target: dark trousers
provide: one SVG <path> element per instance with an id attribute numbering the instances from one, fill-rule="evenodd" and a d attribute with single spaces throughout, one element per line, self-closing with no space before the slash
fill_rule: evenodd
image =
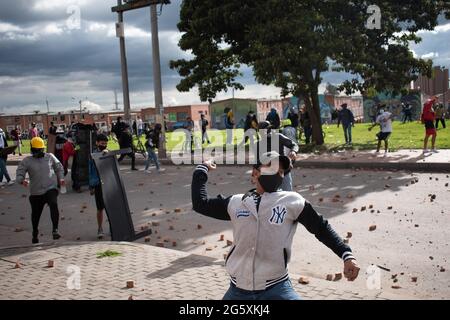
<path id="1" fill-rule="evenodd" d="M 442 125 L 445 130 L 446 126 L 445 118 L 439 118 L 441 119 L 436 119 L 436 121 L 435 125 L 436 129 L 438 129 L 439 123 L 440 121 Z"/>
<path id="2" fill-rule="evenodd" d="M 53 230 L 57 230 L 59 221 L 59 213 L 57 201 L 58 191 L 55 189 L 47 191 L 44 195 L 31 195 L 29 198 L 32 210 L 32 216 L 31 216 L 33 232 L 33 237 L 37 237 L 39 232 L 38 229 L 39 223 L 45 203 L 49 206 L 53 228 Z"/>
<path id="3" fill-rule="evenodd" d="M 311 142 L 312 131 L 312 127 L 306 126 L 307 127 L 303 127 L 304 131 L 305 139 L 305 143 L 308 144 Z"/>
<path id="4" fill-rule="evenodd" d="M 81 189 L 80 182 L 79 182 L 78 163 L 77 156 L 74 156 L 71 170 L 71 174 L 72 186 L 73 190 L 77 191 Z"/>
<path id="5" fill-rule="evenodd" d="M 131 167 L 134 168 L 135 168 L 135 156 L 134 152 L 130 152 L 132 153 L 122 154 L 121 154 L 120 158 L 119 156 L 118 162 L 121 162 L 125 157 L 126 156 L 130 157 L 131 159 Z"/>

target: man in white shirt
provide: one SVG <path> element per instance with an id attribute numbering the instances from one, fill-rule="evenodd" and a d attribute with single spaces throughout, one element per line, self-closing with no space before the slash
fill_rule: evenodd
<path id="1" fill-rule="evenodd" d="M 143 132 L 143 122 L 139 115 L 136 121 L 137 133 L 136 131 L 137 136 L 141 136 Z"/>
<path id="2" fill-rule="evenodd" d="M 370 128 L 369 126 L 369 131 L 370 131 L 378 124 L 380 125 L 381 129 L 381 131 L 376 135 L 378 139 L 378 144 L 376 153 L 378 154 L 380 150 L 381 146 L 381 142 L 384 141 L 385 145 L 385 152 L 384 157 L 386 157 L 388 152 L 388 140 L 392 132 L 392 124 L 393 114 L 382 109 L 381 109 L 378 116 L 377 117 L 376 121 Z"/>

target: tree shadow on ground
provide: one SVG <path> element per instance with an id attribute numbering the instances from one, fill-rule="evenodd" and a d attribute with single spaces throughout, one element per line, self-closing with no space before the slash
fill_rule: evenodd
<path id="1" fill-rule="evenodd" d="M 225 265 L 221 262 L 217 262 L 217 260 L 209 257 L 192 254 L 191 255 L 184 257 L 179 258 L 171 262 L 169 266 L 163 269 L 150 273 L 145 277 L 152 279 L 163 279 L 172 277 L 177 274 L 186 270 L 211 266 L 221 266 Z"/>

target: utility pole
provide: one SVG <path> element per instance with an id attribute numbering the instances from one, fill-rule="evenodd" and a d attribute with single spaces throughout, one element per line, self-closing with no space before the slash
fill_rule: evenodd
<path id="1" fill-rule="evenodd" d="M 117 0 L 117 6 L 112 8 L 112 12 L 118 12 L 118 22 L 116 25 L 116 33 L 120 40 L 120 45 L 122 72 L 122 78 L 124 101 L 124 108 L 125 118 L 128 122 L 130 119 L 130 104 L 128 80 L 128 74 L 126 57 L 125 44 L 123 21 L 123 12 L 134 10 L 150 6 L 151 12 L 152 54 L 153 52 L 153 68 L 155 103 L 156 113 L 161 120 L 162 132 L 158 154 L 160 158 L 165 158 L 166 156 L 165 134 L 164 111 L 162 95 L 160 57 L 158 33 L 157 5 L 171 4 L 171 0 L 126 0 L 124 5 L 121 0 Z"/>
<path id="2" fill-rule="evenodd" d="M 130 101 L 129 92 L 128 71 L 126 53 L 125 39 L 124 32 L 123 15 L 123 11 L 118 11 L 118 22 L 116 25 L 116 34 L 118 38 L 119 36 L 120 42 L 121 66 L 122 72 L 123 99 L 124 107 L 124 114 L 125 120 L 128 124 L 131 120 L 130 111 Z M 122 6 L 122 0 L 118 0 L 117 3 L 118 6 Z"/>
<path id="3" fill-rule="evenodd" d="M 158 28 L 157 5 L 153 4 L 150 8 L 151 14 L 151 26 L 152 44 L 153 66 L 154 91 L 156 112 L 160 117 L 161 121 L 162 131 L 161 140 L 159 145 L 158 156 L 161 158 L 166 158 L 165 134 L 164 111 L 162 92 L 160 58 L 159 43 Z"/>

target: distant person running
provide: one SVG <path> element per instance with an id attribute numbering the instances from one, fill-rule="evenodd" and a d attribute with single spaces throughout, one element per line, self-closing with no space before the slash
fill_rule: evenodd
<path id="1" fill-rule="evenodd" d="M 68 175 L 69 166 L 69 162 L 72 158 L 71 169 L 70 167 L 71 172 L 72 188 L 76 193 L 81 193 L 81 187 L 79 181 L 78 171 L 77 148 L 75 144 L 72 136 L 69 136 L 63 146 L 62 153 L 63 162 L 62 162 L 64 170 L 64 176 Z"/>
<path id="2" fill-rule="evenodd" d="M 384 157 L 386 157 L 388 152 L 388 141 L 390 136 L 392 132 L 392 124 L 393 114 L 382 109 L 381 109 L 375 123 L 370 127 L 369 126 L 369 131 L 370 131 L 378 124 L 380 125 L 381 129 L 381 131 L 377 133 L 378 143 L 376 153 L 379 153 L 381 146 L 381 142 L 384 141 L 385 146 L 385 150 Z"/>
<path id="3" fill-rule="evenodd" d="M 165 169 L 161 169 L 158 157 L 155 151 L 159 148 L 160 138 L 162 129 L 162 125 L 160 124 L 156 124 L 154 128 L 149 130 L 146 135 L 146 143 L 145 143 L 148 156 L 145 166 L 145 169 L 144 169 L 146 173 L 152 173 L 149 169 L 151 160 L 155 163 L 156 168 L 158 172 L 162 172 L 166 170 Z"/>
<path id="4" fill-rule="evenodd" d="M 124 124 L 123 127 L 124 129 L 120 135 L 119 142 L 120 147 L 121 149 L 125 149 L 130 148 L 132 152 L 124 154 L 123 154 L 119 157 L 118 161 L 119 163 L 127 156 L 131 158 L 131 170 L 134 171 L 138 171 L 138 170 L 135 165 L 135 147 L 134 147 L 132 134 L 130 130 L 130 126 L 128 124 Z"/>
<path id="5" fill-rule="evenodd" d="M 90 194 L 95 196 L 95 200 L 97 211 L 97 218 L 98 230 L 97 235 L 98 239 L 103 239 L 104 235 L 103 228 L 103 220 L 105 205 L 104 205 L 102 189 L 102 185 L 94 160 L 90 157 L 89 164 L 89 184 Z M 100 153 L 105 154 L 108 152 L 107 148 L 108 140 L 107 136 L 103 134 L 98 134 L 96 140 L 96 146 L 93 153 Z"/>
<path id="6" fill-rule="evenodd" d="M 185 142 L 184 149 L 185 151 L 193 152 L 194 148 L 194 127 L 195 125 L 191 117 L 187 117 L 184 125 L 185 135 Z"/>
<path id="7" fill-rule="evenodd" d="M 431 153 L 439 153 L 435 148 L 435 144 L 437 133 L 434 122 L 435 122 L 435 112 L 433 108 L 434 105 L 437 100 L 437 97 L 433 97 L 426 102 L 421 116 L 421 120 L 425 127 L 425 133 L 424 144 L 423 155 L 429 152 L 427 148 L 428 144 L 429 137 L 432 136 L 432 146 Z"/>
<path id="8" fill-rule="evenodd" d="M 243 141 L 238 145 L 240 146 L 245 145 L 250 139 L 250 145 L 253 145 L 255 142 L 255 137 L 257 133 L 258 122 L 254 113 L 251 109 L 247 114 L 245 119 L 244 126 L 244 137 Z"/>
<path id="9" fill-rule="evenodd" d="M 337 126 L 339 127 L 339 126 L 341 122 L 344 130 L 344 135 L 347 147 L 352 145 L 352 127 L 354 127 L 355 120 L 352 111 L 348 109 L 348 105 L 345 103 L 341 105 L 341 109 L 338 114 L 338 122 Z"/>
<path id="10" fill-rule="evenodd" d="M 206 141 L 209 145 L 211 143 L 209 139 L 209 137 L 207 133 L 207 128 L 209 124 L 209 123 L 204 114 L 201 114 L 200 125 L 202 133 L 202 143 L 203 145 Z"/>
<path id="11" fill-rule="evenodd" d="M 0 127 L 0 186 L 4 186 L 6 184 L 1 181 L 3 181 L 3 177 L 5 177 L 7 186 L 10 186 L 14 184 L 14 183 L 13 179 L 12 181 L 7 170 L 6 161 L 7 163 L 7 153 L 4 153 L 6 147 L 7 148 L 8 146 L 6 136 L 3 130 Z"/>
<path id="12" fill-rule="evenodd" d="M 226 144 L 228 145 L 233 144 L 233 131 L 235 123 L 234 120 L 234 115 L 232 110 L 230 109 L 226 110 L 225 115 L 225 119 L 226 139 Z"/>
<path id="13" fill-rule="evenodd" d="M 58 183 L 61 187 L 65 187 L 64 173 L 63 166 L 53 154 L 49 153 L 45 153 L 45 146 L 44 142 L 41 138 L 37 137 L 31 140 L 31 150 L 32 156 L 27 157 L 21 161 L 17 169 L 16 176 L 16 180 L 18 184 L 22 184 L 26 187 L 30 186 L 30 195 L 29 199 L 32 210 L 32 244 L 39 243 L 38 234 L 39 236 L 39 223 L 45 204 L 49 206 L 51 215 L 52 225 L 52 231 L 53 239 L 56 240 L 61 237 L 58 231 L 59 217 L 59 213 L 57 200 L 58 194 Z M 29 177 L 29 181 L 25 179 L 28 172 Z"/>
<path id="14" fill-rule="evenodd" d="M 445 109 L 443 104 L 439 104 L 436 108 L 436 112 L 435 117 L 436 115 L 435 125 L 437 130 L 439 127 L 439 122 L 441 123 L 444 129 L 446 128 L 445 115 L 446 114 Z"/>
<path id="15" fill-rule="evenodd" d="M 18 126 L 14 126 L 16 127 L 11 131 L 11 135 L 14 145 L 17 146 L 17 149 L 19 153 L 19 156 L 22 156 L 21 148 L 22 142 L 20 128 L 19 130 Z M 15 152 L 15 150 L 13 153 L 14 156 Z"/>
<path id="16" fill-rule="evenodd" d="M 39 132 L 37 128 L 36 127 L 36 123 L 33 122 L 31 125 L 31 129 L 30 127 L 28 134 L 28 138 L 31 140 L 32 138 L 39 137 Z"/>
<path id="17" fill-rule="evenodd" d="M 309 114 L 307 110 L 306 111 L 306 106 L 302 106 L 300 110 L 300 121 L 305 137 L 305 144 L 310 144 L 311 140 L 312 132 L 312 126 Z M 301 132 L 300 135 L 299 142 L 301 138 Z"/>

